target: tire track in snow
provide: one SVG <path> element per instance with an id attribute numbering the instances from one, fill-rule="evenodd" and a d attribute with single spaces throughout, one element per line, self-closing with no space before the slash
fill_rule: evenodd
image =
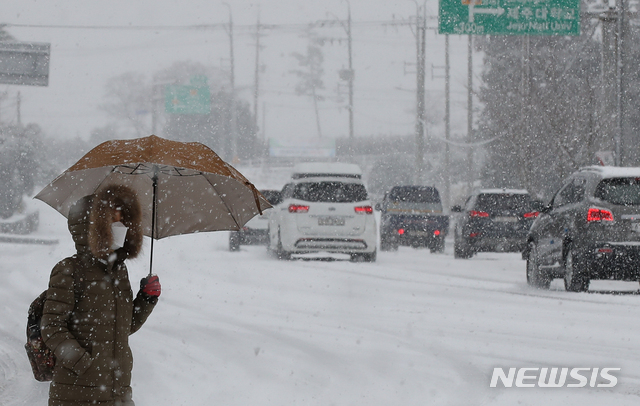
<path id="1" fill-rule="evenodd" d="M 0 331 L 0 404 L 3 406 L 16 406 L 46 404 L 48 393 L 48 384 L 38 382 L 34 379 L 25 351 L 18 351 L 24 344 L 19 342 Z"/>

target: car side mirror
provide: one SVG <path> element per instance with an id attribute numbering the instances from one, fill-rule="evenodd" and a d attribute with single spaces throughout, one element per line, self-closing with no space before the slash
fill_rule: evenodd
<path id="1" fill-rule="evenodd" d="M 461 206 L 460 205 L 456 205 L 452 207 L 451 208 L 451 212 L 457 213 L 461 213 L 463 211 Z"/>

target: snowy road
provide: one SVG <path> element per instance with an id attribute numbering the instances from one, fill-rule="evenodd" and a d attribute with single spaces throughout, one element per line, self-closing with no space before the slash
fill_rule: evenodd
<path id="1" fill-rule="evenodd" d="M 567 293 L 557 279 L 548 292 L 531 289 L 525 283 L 525 263 L 518 254 L 481 254 L 469 260 L 454 260 L 449 245 L 443 255 L 401 247 L 398 252 L 380 253 L 375 264 L 322 260 L 278 261 L 269 257 L 263 247 L 242 247 L 240 252 L 227 252 L 226 232 L 168 238 L 155 243 L 154 267 L 163 284 L 161 301 L 143 329 L 130 339 L 136 361 L 133 382 L 137 406 L 152 405 L 466 405 L 636 405 L 640 399 L 640 300 L 637 283 L 593 282 L 590 293 Z M 72 252 L 62 217 L 43 205 L 41 235 L 61 239 L 58 246 L 0 244 L 0 406 L 46 405 L 47 385 L 33 381 L 23 348 L 26 311 L 31 300 L 46 287 L 49 271 L 56 261 Z M 550 367 L 621 368 L 615 388 L 489 388 L 493 367 Z M 133 282 L 145 275 L 148 264 L 148 255 L 129 264 Z"/>

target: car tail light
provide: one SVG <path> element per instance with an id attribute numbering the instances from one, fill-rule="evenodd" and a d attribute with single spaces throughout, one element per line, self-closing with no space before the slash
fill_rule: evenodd
<path id="1" fill-rule="evenodd" d="M 469 216 L 472 217 L 489 217 L 489 213 L 482 211 L 475 211 L 473 210 L 469 212 Z"/>
<path id="2" fill-rule="evenodd" d="M 401 228 L 402 229 L 398 229 L 397 231 L 399 235 L 403 235 L 405 232 L 405 230 Z"/>
<path id="3" fill-rule="evenodd" d="M 602 221 L 612 221 L 614 220 L 612 212 L 608 210 L 595 208 L 589 208 L 587 215 L 587 222 Z"/>
<path id="4" fill-rule="evenodd" d="M 523 217 L 526 218 L 534 218 L 538 217 L 539 213 L 540 212 L 536 211 L 534 212 L 529 212 L 524 214 Z"/>
<path id="5" fill-rule="evenodd" d="M 440 234 L 440 230 L 435 230 L 434 233 L 435 236 L 439 236 Z"/>
<path id="6" fill-rule="evenodd" d="M 307 213 L 309 210 L 309 206 L 292 204 L 290 206 L 289 204 L 288 211 L 291 213 Z"/>
<path id="7" fill-rule="evenodd" d="M 469 234 L 469 236 L 470 238 L 477 237 L 480 233 L 477 232 L 473 232 Z"/>
<path id="8" fill-rule="evenodd" d="M 357 214 L 373 214 L 373 210 L 372 206 L 358 206 L 360 207 L 355 207 L 354 209 Z"/>

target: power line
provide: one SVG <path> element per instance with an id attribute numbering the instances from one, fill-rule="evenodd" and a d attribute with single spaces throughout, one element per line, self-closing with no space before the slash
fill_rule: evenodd
<path id="1" fill-rule="evenodd" d="M 65 29 L 96 30 L 150 30 L 154 31 L 161 30 L 199 30 L 215 28 L 225 28 L 228 24 L 224 23 L 195 25 L 175 26 L 145 26 L 123 25 L 108 26 L 92 25 L 70 25 L 28 24 L 21 24 L 5 23 L 4 27 L 29 28 Z"/>
<path id="2" fill-rule="evenodd" d="M 67 29 L 77 30 L 131 30 L 135 31 L 184 30 L 194 30 L 225 29 L 229 23 L 219 23 L 188 25 L 153 25 L 149 26 L 131 25 L 67 25 L 45 24 L 29 24 L 3 23 L 3 27 L 26 28 Z M 330 28 L 336 24 L 341 24 L 340 20 L 328 21 L 322 20 L 317 22 L 307 23 L 275 24 L 261 24 L 261 29 L 274 30 L 285 30 L 289 29 L 300 30 L 306 30 L 310 28 Z M 416 23 L 406 20 L 380 20 L 376 21 L 351 21 L 352 27 L 364 28 L 395 27 L 409 26 Z M 234 24 L 234 29 L 250 31 L 255 30 L 255 24 Z"/>

